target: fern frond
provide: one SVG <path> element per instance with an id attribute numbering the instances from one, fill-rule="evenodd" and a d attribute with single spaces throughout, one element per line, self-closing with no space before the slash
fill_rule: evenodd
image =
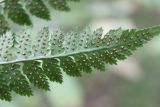
<path id="1" fill-rule="evenodd" d="M 54 9 L 64 11 L 69 11 L 70 9 L 68 5 L 67 4 L 67 0 L 49 0 L 50 7 L 51 5 Z"/>
<path id="2" fill-rule="evenodd" d="M 46 6 L 42 0 L 26 0 L 25 3 L 26 1 L 26 6 L 28 10 L 29 8 L 30 13 L 38 17 L 43 19 L 50 20 L 50 16 L 48 8 Z"/>
<path id="3" fill-rule="evenodd" d="M 8 24 L 4 17 L 4 15 L 0 14 L 0 35 L 1 35 L 7 31 L 9 29 Z"/>
<path id="4" fill-rule="evenodd" d="M 2 12 L 6 14 L 2 14 L 5 15 L 14 22 L 20 25 L 32 25 L 32 23 L 29 16 L 26 11 L 27 9 L 33 15 L 38 17 L 39 18 L 46 20 L 50 20 L 50 12 L 46 4 L 48 4 L 52 7 L 57 10 L 64 11 L 69 11 L 70 9 L 68 5 L 68 2 L 75 2 L 80 0 L 5 0 L 1 3 L 3 4 L 4 2 L 4 6 L 0 4 L 3 8 L 0 8 L 0 11 L 4 11 Z M 6 28 L 6 26 L 4 26 L 4 24 L 6 25 L 5 21 L 4 20 L 4 16 L 3 18 L 1 14 L 0 16 L 0 25 L 3 25 L 1 28 Z M 0 33 L 2 32 L 0 29 Z M 1 29 L 4 30 L 6 29 Z"/>
<path id="5" fill-rule="evenodd" d="M 110 30 L 107 34 L 103 35 L 103 30 L 104 29 L 100 28 L 92 32 L 92 30 L 88 27 L 80 33 L 74 32 L 65 33 L 60 30 L 56 30 L 52 32 L 49 32 L 48 27 L 45 27 L 40 31 L 38 33 L 35 40 L 30 37 L 32 33 L 31 29 L 26 29 L 20 32 L 21 33 L 14 34 L 10 31 L 0 37 L 0 90 L 0 99 L 10 101 L 11 97 L 10 92 L 14 91 L 20 95 L 31 96 L 32 92 L 28 85 L 33 85 L 38 88 L 45 90 L 49 90 L 48 80 L 53 82 L 57 82 L 62 83 L 63 79 L 62 75 L 62 71 L 71 76 L 81 76 L 83 72 L 91 73 L 94 68 L 101 71 L 105 71 L 105 64 L 116 64 L 118 60 L 124 60 L 134 52 L 137 48 L 141 47 L 155 36 L 160 35 L 160 26 L 156 26 L 150 28 L 142 29 L 138 29 L 122 30 L 121 28 L 114 30 Z"/>
<path id="6" fill-rule="evenodd" d="M 31 25 L 31 21 L 29 17 L 22 6 L 22 4 L 20 4 L 20 0 L 5 0 L 5 10 L 8 14 L 8 18 L 9 18 L 16 23 L 22 25 Z"/>
<path id="7" fill-rule="evenodd" d="M 67 3 L 68 1 L 72 1 L 76 2 L 81 0 L 48 0 L 51 7 L 52 7 L 57 10 L 64 11 L 69 11 L 70 9 Z"/>

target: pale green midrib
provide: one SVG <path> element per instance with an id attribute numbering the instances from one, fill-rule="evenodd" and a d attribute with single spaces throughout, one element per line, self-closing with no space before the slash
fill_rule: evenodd
<path id="1" fill-rule="evenodd" d="M 94 48 L 87 49 L 80 51 L 72 52 L 64 54 L 59 54 L 47 57 L 47 56 L 38 57 L 34 58 L 30 58 L 26 59 L 16 60 L 5 62 L 0 62 L 0 65 L 4 64 L 8 64 L 19 63 L 28 61 L 39 60 L 49 59 L 62 57 L 69 56 L 77 54 L 85 53 L 95 51 L 101 50 L 105 49 L 114 48 L 114 46 L 108 46 L 108 47 Z"/>
<path id="2" fill-rule="evenodd" d="M 19 63 L 29 61 L 40 60 L 49 59 L 61 57 L 69 56 L 77 54 L 86 53 L 96 51 L 107 49 L 105 50 L 110 49 L 112 49 L 118 47 L 116 46 L 121 46 L 129 43 L 131 41 L 128 42 L 124 42 L 114 45 L 101 47 L 99 48 L 93 48 L 81 50 L 74 52 L 62 54 L 59 54 L 47 57 L 48 56 L 43 56 L 32 58 L 17 60 L 10 61 L 4 62 L 0 62 L 0 65 L 7 64 Z M 155 32 L 152 32 L 154 31 L 156 31 L 160 26 L 154 26 L 156 27 L 152 27 L 144 29 L 139 30 L 137 31 L 142 31 L 147 29 L 150 30 L 151 30 L 153 35 L 152 39 L 155 35 L 156 37 L 159 33 L 160 35 L 160 29 L 159 31 L 155 33 Z"/>

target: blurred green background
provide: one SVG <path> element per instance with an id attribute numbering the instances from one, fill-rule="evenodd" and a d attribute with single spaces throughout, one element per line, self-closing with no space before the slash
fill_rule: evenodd
<path id="1" fill-rule="evenodd" d="M 28 98 L 26 97 L 22 97 L 14 93 L 14 97 L 12 102 L 8 102 L 0 101 L 0 107 L 160 107 L 160 37 L 156 37 L 150 42 L 142 48 L 138 50 L 130 57 L 126 60 L 120 62 L 115 66 L 106 65 L 106 72 L 100 72 L 94 71 L 91 75 L 87 74 L 83 74 L 83 78 L 77 78 L 69 77 L 64 74 L 64 80 L 63 84 L 50 83 L 51 88 L 51 92 L 45 92 L 34 88 L 35 93 L 33 97 Z M 82 0 L 78 3 L 70 3 L 71 12 L 59 12 L 55 10 L 51 12 L 52 16 L 52 21 L 48 22 L 37 18 L 33 16 L 32 17 L 34 24 L 34 28 L 35 32 L 45 26 L 49 26 L 51 30 L 58 27 L 63 27 L 67 31 L 74 29 L 76 27 L 84 28 L 89 25 L 94 29 L 99 27 L 103 27 L 106 32 L 111 29 L 120 27 L 124 28 L 142 28 L 160 24 L 160 0 Z M 10 23 L 13 29 L 13 30 L 17 31 L 21 29 L 21 27 L 11 22 Z"/>

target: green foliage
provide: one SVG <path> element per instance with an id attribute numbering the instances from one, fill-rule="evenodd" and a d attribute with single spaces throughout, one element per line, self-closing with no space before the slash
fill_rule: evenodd
<path id="1" fill-rule="evenodd" d="M 0 35 L 1 35 L 7 31 L 8 28 L 9 30 L 8 25 L 8 24 L 5 19 L 3 15 L 1 13 L 0 16 Z"/>
<path id="2" fill-rule="evenodd" d="M 79 1 L 81 0 L 49 0 L 49 2 L 50 6 L 57 10 L 64 11 L 69 11 L 70 9 L 67 3 L 69 1 L 76 1 L 74 2 Z"/>
<path id="3" fill-rule="evenodd" d="M 62 72 L 74 77 L 81 76 L 83 72 L 91 73 L 94 68 L 101 71 L 105 71 L 105 64 L 116 64 L 118 60 L 122 60 L 126 59 L 126 57 L 131 55 L 137 48 L 141 47 L 155 36 L 160 35 L 160 26 L 156 26 L 150 28 L 144 29 L 138 30 L 140 29 L 122 30 L 121 28 L 114 30 L 110 30 L 107 34 L 103 35 L 103 30 L 104 29 L 100 28 L 92 32 L 91 28 L 87 28 L 80 33 L 75 32 L 65 33 L 60 30 L 56 30 L 51 33 L 49 32 L 48 27 L 45 27 L 40 31 L 38 33 L 35 40 L 30 37 L 32 33 L 31 29 L 25 29 L 19 33 L 15 34 L 11 32 L 7 32 L 0 37 L 0 86 L 0 99 L 4 100 L 11 101 L 11 96 L 10 92 L 14 91 L 19 94 L 25 96 L 31 96 L 32 92 L 30 86 L 31 85 L 44 90 L 49 90 L 48 80 L 55 82 L 62 83 L 63 79 Z"/>
<path id="4" fill-rule="evenodd" d="M 8 18 L 9 18 L 16 23 L 17 23 L 21 25 L 31 25 L 31 22 L 29 17 L 25 11 L 22 6 L 19 2 L 21 1 L 19 0 L 6 0 L 5 3 L 5 10 L 6 10 L 8 14 Z"/>
<path id="5" fill-rule="evenodd" d="M 26 3 L 27 10 L 28 8 L 31 14 L 43 19 L 50 20 L 50 16 L 49 11 L 46 6 L 43 2 L 42 0 L 27 0 L 25 1 Z"/>
<path id="6" fill-rule="evenodd" d="M 59 1 L 55 0 L 49 0 L 49 4 L 55 9 L 63 11 L 66 10 L 64 11 L 69 11 L 70 9 L 67 4 L 66 0 L 57 0 Z"/>
<path id="7" fill-rule="evenodd" d="M 2 9 L 0 8 L 0 12 L 3 11 L 3 15 L 1 15 L 0 13 L 0 25 L 4 25 L 0 28 L 3 28 L 2 31 L 0 29 L 0 33 L 3 32 L 5 32 L 6 26 L 6 22 L 3 20 L 5 20 L 3 16 L 4 15 L 5 15 L 14 22 L 20 25 L 32 25 L 31 19 L 30 18 L 27 12 L 28 11 L 33 15 L 39 18 L 46 20 L 50 20 L 50 13 L 47 5 L 45 4 L 49 4 L 52 7 L 57 10 L 64 11 L 69 11 L 70 9 L 68 5 L 68 2 L 73 1 L 75 2 L 80 0 L 3 0 L 3 2 L 0 2 L 0 7 L 4 7 Z M 2 5 L 3 4 L 5 5 Z"/>

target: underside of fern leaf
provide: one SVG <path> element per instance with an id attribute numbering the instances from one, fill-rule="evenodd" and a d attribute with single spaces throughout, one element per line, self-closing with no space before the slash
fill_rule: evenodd
<path id="1" fill-rule="evenodd" d="M 131 55 L 133 51 L 142 46 L 155 36 L 160 35 L 160 26 L 156 26 L 150 28 L 142 29 L 138 29 L 122 30 L 121 28 L 114 30 L 110 30 L 107 34 L 103 34 L 103 29 L 101 28 L 97 29 L 93 31 L 88 27 L 80 33 L 76 32 L 72 32 L 66 33 L 59 29 L 52 32 L 51 33 L 47 27 L 45 27 L 37 33 L 36 39 L 31 38 L 32 32 L 29 28 L 22 31 L 16 34 L 9 31 L 5 34 L 0 37 L 0 88 L 0 99 L 4 100 L 11 101 L 11 90 L 21 95 L 25 96 L 29 96 L 33 95 L 32 91 L 30 87 L 32 85 L 40 89 L 49 90 L 48 80 L 54 82 L 63 83 L 62 71 L 71 76 L 81 76 L 83 72 L 91 73 L 94 68 L 101 71 L 105 71 L 105 64 L 116 64 L 118 60 L 122 60 L 126 59 L 126 57 Z"/>

